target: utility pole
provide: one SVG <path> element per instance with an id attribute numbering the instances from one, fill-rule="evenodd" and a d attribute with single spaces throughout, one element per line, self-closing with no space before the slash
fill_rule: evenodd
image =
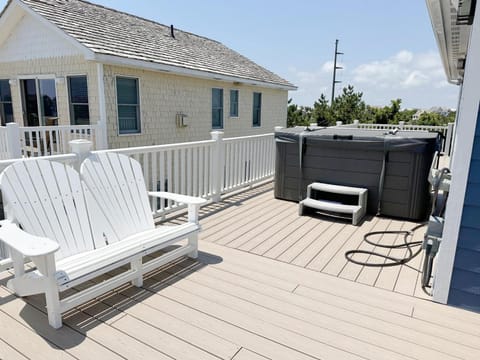
<path id="1" fill-rule="evenodd" d="M 339 40 L 337 39 L 336 38 L 335 47 L 334 63 L 333 74 L 332 89 L 331 102 L 331 106 L 333 106 L 334 99 L 335 95 L 335 86 L 336 84 L 342 82 L 336 80 L 336 71 L 339 69 L 343 69 L 342 67 L 338 66 L 337 65 L 337 55 L 344 55 L 342 54 L 344 53 L 336 51 L 338 50 L 338 46 Z"/>

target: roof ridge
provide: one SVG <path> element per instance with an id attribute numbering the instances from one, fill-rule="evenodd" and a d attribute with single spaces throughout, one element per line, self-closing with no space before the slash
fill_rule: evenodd
<path id="1" fill-rule="evenodd" d="M 170 25 L 163 24 L 157 21 L 123 11 L 113 8 L 108 7 L 104 5 L 85 0 L 28 0 L 48 4 L 52 1 L 59 2 L 67 2 L 74 1 L 83 3 L 110 11 L 121 14 L 131 17 L 157 25 L 163 26 L 167 29 L 169 29 Z M 180 32 L 209 40 L 223 45 L 222 43 L 217 40 L 209 38 L 205 36 L 196 34 L 192 32 L 183 30 L 179 28 L 175 28 L 175 30 Z"/>
<path id="2" fill-rule="evenodd" d="M 219 41 L 179 29 L 176 37 L 171 37 L 169 26 L 165 25 L 153 20 L 94 3 L 89 0 L 9 0 L 9 4 L 17 1 L 40 15 L 81 44 L 96 54 L 120 57 L 137 61 L 144 61 L 224 75 L 286 87 L 294 87 L 291 83 L 237 51 L 230 48 Z"/>

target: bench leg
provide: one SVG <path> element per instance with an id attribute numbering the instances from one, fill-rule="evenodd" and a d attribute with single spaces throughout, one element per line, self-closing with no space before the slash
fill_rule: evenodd
<path id="1" fill-rule="evenodd" d="M 194 233 L 196 234 L 190 235 L 188 237 L 188 243 L 189 245 L 194 247 L 194 249 L 188 256 L 191 258 L 196 259 L 198 256 L 198 234 Z"/>
<path id="2" fill-rule="evenodd" d="M 44 282 L 44 287 L 48 319 L 49 324 L 54 328 L 59 329 L 62 325 L 62 318 L 58 287 L 55 275 L 56 271 L 54 255 L 52 254 L 40 257 L 33 257 L 31 258 L 42 275 L 43 275 L 42 282 Z"/>
<path id="3" fill-rule="evenodd" d="M 137 287 L 141 287 L 143 284 L 142 264 L 142 260 L 141 258 L 133 260 L 130 264 L 131 264 L 131 269 L 137 272 L 137 277 L 132 280 L 132 285 Z"/>
<path id="4" fill-rule="evenodd" d="M 48 318 L 48 322 L 53 328 L 58 329 L 62 327 L 62 317 L 61 313 L 59 296 L 57 284 L 55 278 L 47 280 L 47 287 L 45 295 Z"/>

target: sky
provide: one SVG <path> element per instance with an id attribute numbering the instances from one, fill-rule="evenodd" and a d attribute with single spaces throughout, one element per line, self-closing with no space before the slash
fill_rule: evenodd
<path id="1" fill-rule="evenodd" d="M 344 53 L 338 60 L 343 69 L 337 72 L 337 79 L 342 82 L 335 87 L 336 94 L 340 93 L 343 86 L 352 84 L 356 91 L 361 91 L 367 104 L 378 106 L 388 105 L 392 99 L 402 98 L 402 108 L 429 108 L 433 106 L 456 108 L 459 88 L 447 82 L 424 0 L 288 0 L 244 0 L 238 1 L 216 0 L 91 0 L 96 3 L 133 14 L 217 40 L 296 85 L 299 89 L 288 94 L 296 104 L 309 106 L 324 93 L 330 100 L 335 39 L 339 39 L 339 51 Z M 0 0 L 0 8 L 6 4 L 7 0 Z"/>

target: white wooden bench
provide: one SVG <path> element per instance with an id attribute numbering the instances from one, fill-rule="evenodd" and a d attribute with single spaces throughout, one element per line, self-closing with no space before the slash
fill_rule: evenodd
<path id="1" fill-rule="evenodd" d="M 352 218 L 352 225 L 357 225 L 366 213 L 367 199 L 368 190 L 364 188 L 353 187 L 330 184 L 325 183 L 315 182 L 307 186 L 307 197 L 299 203 L 299 215 L 302 216 L 304 212 L 305 207 L 320 210 L 324 215 L 341 214 L 345 214 Z M 355 196 L 357 201 L 355 205 L 344 204 L 339 201 L 335 201 L 318 199 L 311 198 L 312 190 L 320 191 L 320 192 L 337 194 L 342 195 Z"/>
<path id="2" fill-rule="evenodd" d="M 0 223 L 0 240 L 9 247 L 14 266 L 14 277 L 6 285 L 20 296 L 45 293 L 49 324 L 55 328 L 63 326 L 61 314 L 122 284 L 130 281 L 136 286 L 142 286 L 143 274 L 182 256 L 197 257 L 197 238 L 200 227 L 198 223 L 198 209 L 204 199 L 163 192 L 147 192 L 140 164 L 127 156 L 113 153 L 100 153 L 92 155 L 83 162 L 80 175 L 76 170 L 60 163 L 43 160 L 29 160 L 17 162 L 4 170 L 0 177 L 0 186 L 8 219 Z M 188 222 L 180 225 L 155 227 L 148 196 L 170 199 L 176 202 L 188 204 Z M 59 293 L 123 265 L 129 265 L 129 269 L 107 280 L 61 299 Z M 184 240 L 181 245 L 145 263 L 142 257 Z M 25 272 L 24 264 L 27 257 L 36 265 L 35 271 Z"/>

